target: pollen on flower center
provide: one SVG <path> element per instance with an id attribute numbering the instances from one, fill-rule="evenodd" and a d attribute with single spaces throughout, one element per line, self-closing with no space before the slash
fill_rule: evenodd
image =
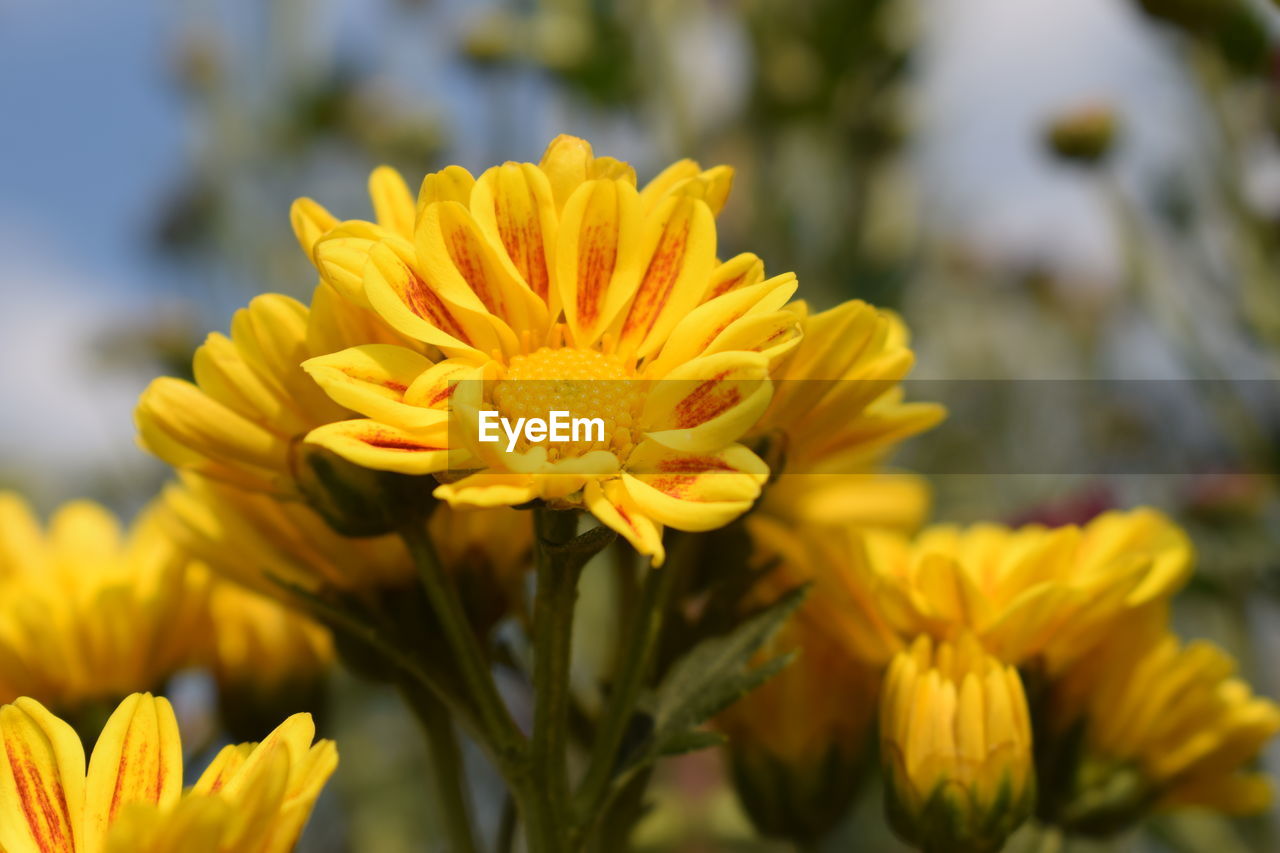
<path id="1" fill-rule="evenodd" d="M 580 440 L 545 445 L 551 458 L 579 456 L 591 451 L 602 449 L 621 454 L 630 449 L 633 440 L 631 430 L 643 401 L 643 395 L 634 375 L 620 358 L 592 350 L 544 347 L 532 353 L 511 357 L 503 378 L 491 390 L 491 399 L 501 416 L 513 422 L 520 418 L 548 418 L 552 411 L 568 412 L 570 418 L 602 419 L 604 440 Z M 523 439 L 519 449 L 529 449 Z"/>

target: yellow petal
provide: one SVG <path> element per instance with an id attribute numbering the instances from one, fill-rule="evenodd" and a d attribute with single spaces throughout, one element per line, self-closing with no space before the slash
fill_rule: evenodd
<path id="1" fill-rule="evenodd" d="M 305 254 L 314 261 L 314 248 L 317 241 L 327 232 L 338 224 L 338 220 L 321 205 L 309 198 L 300 198 L 291 205 L 290 219 L 296 237 Z"/>
<path id="2" fill-rule="evenodd" d="M 456 482 L 440 485 L 433 493 L 437 498 L 446 501 L 454 508 L 488 508 L 502 506 L 517 506 L 528 502 L 540 496 L 532 476 L 525 474 L 480 472 L 468 476 Z"/>
<path id="3" fill-rule="evenodd" d="M 331 398 L 347 408 L 388 424 L 407 429 L 425 429 L 442 424 L 447 414 L 405 403 L 406 390 L 433 365 L 427 358 L 406 348 L 382 344 L 369 344 L 306 360 L 302 366 L 324 389 Z"/>
<path id="4" fill-rule="evenodd" d="M 331 450 L 351 462 L 367 468 L 413 475 L 425 475 L 447 470 L 450 466 L 447 427 L 424 434 L 414 433 L 368 419 L 356 419 L 336 422 L 318 427 L 307 434 L 305 441 Z"/>
<path id="5" fill-rule="evenodd" d="M 539 167 L 547 176 L 558 208 L 562 209 L 570 197 L 582 183 L 589 179 L 593 160 L 593 153 L 590 143 L 577 137 L 562 134 L 550 142 L 541 159 Z"/>
<path id="6" fill-rule="evenodd" d="M 551 304 L 552 290 L 550 286 L 557 216 L 551 187 L 544 172 L 532 164 L 507 163 L 487 170 L 479 179 L 472 194 L 471 210 L 481 228 L 492 243 L 502 247 L 527 286 L 554 311 L 556 307 Z"/>
<path id="7" fill-rule="evenodd" d="M 640 228 L 639 203 L 635 190 L 623 181 L 594 180 L 583 183 L 570 197 L 563 210 L 555 256 L 556 283 L 567 322 L 577 346 L 588 347 L 596 341 L 634 293 L 641 272 L 636 253 Z"/>
<path id="8" fill-rule="evenodd" d="M 498 335 L 483 307 L 466 309 L 446 302 L 433 284 L 429 283 L 416 268 L 411 245 L 398 246 L 391 241 L 375 246 L 365 269 L 364 292 L 374 310 L 394 328 L 403 334 L 436 347 L 451 355 L 475 354 L 477 350 L 487 354 L 500 347 Z"/>
<path id="9" fill-rule="evenodd" d="M 738 445 L 707 453 L 677 453 L 653 441 L 645 441 L 638 446 L 627 460 L 627 473 L 623 479 L 628 493 L 645 515 L 662 524 L 685 531 L 705 531 L 725 525 L 750 508 L 768 477 L 768 468 L 762 460 L 745 447 Z"/>
<path id="10" fill-rule="evenodd" d="M 0 848 L 9 853 L 76 853 L 82 849 L 81 820 L 83 814 L 85 761 L 79 738 L 73 729 L 32 699 L 23 698 L 0 709 L 0 798 Z"/>
<path id="11" fill-rule="evenodd" d="M 659 378 L 677 366 L 705 354 L 733 349 L 737 341 L 752 342 L 744 336 L 744 328 L 767 334 L 755 326 L 745 326 L 743 321 L 756 322 L 756 318 L 773 318 L 766 322 L 776 329 L 779 321 L 785 330 L 796 324 L 778 310 L 791 298 L 798 286 L 794 274 L 785 274 L 760 283 L 736 289 L 717 298 L 705 302 L 687 313 L 676 325 L 659 355 L 646 370 L 646 376 Z M 768 346 L 775 342 L 767 340 L 756 340 L 754 344 Z"/>
<path id="12" fill-rule="evenodd" d="M 653 383 L 642 414 L 641 426 L 650 438 L 673 449 L 690 452 L 714 451 L 734 442 L 752 427 L 768 406 L 771 394 L 767 357 L 759 353 L 725 352 L 700 358 L 675 368 L 664 378 Z"/>
<path id="13" fill-rule="evenodd" d="M 710 282 L 704 300 L 710 300 L 729 292 L 760 283 L 764 280 L 764 264 L 754 253 L 742 253 L 722 263 L 712 272 Z"/>
<path id="14" fill-rule="evenodd" d="M 445 301 L 462 309 L 487 312 L 499 322 L 494 325 L 500 330 L 532 331 L 537 335 L 545 334 L 548 320 L 547 306 L 525 283 L 509 259 L 499 254 L 486 238 L 468 209 L 455 202 L 443 202 L 426 207 L 418 224 L 415 239 L 418 263 L 424 277 Z M 515 336 L 504 336 L 503 341 L 507 352 L 515 352 Z"/>
<path id="15" fill-rule="evenodd" d="M 406 239 L 412 239 L 415 217 L 416 206 L 408 187 L 401 175 L 393 168 L 384 165 L 377 168 L 371 173 L 369 181 L 369 191 L 378 224 Z"/>
<path id="16" fill-rule="evenodd" d="M 418 216 L 428 206 L 439 202 L 452 201 L 468 206 L 475 181 L 474 177 L 463 167 L 453 165 L 447 167 L 439 172 L 428 174 L 421 183 L 417 204 Z"/>
<path id="17" fill-rule="evenodd" d="M 373 248 L 387 236 L 388 231 L 377 225 L 360 221 L 348 221 L 329 231 L 315 244 L 314 257 L 316 265 L 323 279 L 352 304 L 364 307 L 369 305 L 364 293 L 364 271 Z"/>
<path id="18" fill-rule="evenodd" d="M 716 231 L 713 217 L 705 201 L 678 193 L 666 199 L 646 218 L 641 233 L 638 255 L 642 276 L 632 301 L 622 321 L 619 334 L 620 349 L 633 350 L 643 357 L 659 349 L 676 323 L 701 303 L 715 261 Z"/>
<path id="19" fill-rule="evenodd" d="M 588 510 L 600 521 L 623 537 L 641 554 L 651 557 L 653 566 L 661 566 L 665 559 L 665 552 L 662 541 L 662 527 L 646 516 L 627 490 L 621 479 L 589 480 L 584 489 L 584 502 Z"/>
<path id="20" fill-rule="evenodd" d="M 103 849 L 110 826 L 125 805 L 139 803 L 170 807 L 181 794 L 183 779 L 182 749 L 176 719 L 167 700 L 146 694 L 133 694 L 124 700 L 111 716 L 98 739 L 89 762 L 85 803 L 85 837 L 89 853 Z"/>

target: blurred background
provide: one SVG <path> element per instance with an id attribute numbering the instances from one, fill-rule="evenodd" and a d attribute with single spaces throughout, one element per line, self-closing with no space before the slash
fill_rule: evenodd
<path id="1" fill-rule="evenodd" d="M 1262 0 L 718 0 L 465 2 L 461 0 L 182 0 L 101 4 L 51 0 L 0 0 L 0 488 L 18 489 L 43 508 L 86 495 L 130 514 L 153 495 L 167 472 L 134 446 L 131 408 L 154 374 L 186 375 L 193 348 L 258 291 L 307 296 L 315 280 L 287 225 L 290 200 L 309 194 L 345 218 L 367 216 L 366 175 L 376 163 L 392 163 L 411 179 L 452 162 L 477 172 L 504 159 L 534 160 L 557 132 L 587 136 L 598 151 L 634 162 L 643 180 L 683 155 L 737 168 L 735 191 L 721 221 L 721 256 L 754 250 L 774 273 L 793 269 L 817 308 L 855 296 L 904 313 L 920 356 L 911 395 L 949 402 L 953 422 L 914 442 L 897 462 L 934 476 L 937 519 L 1079 522 L 1108 507 L 1155 503 L 1190 527 L 1202 569 L 1177 618 L 1185 634 L 1214 637 L 1237 654 L 1260 693 L 1280 692 L 1280 506 L 1275 493 L 1280 434 L 1280 16 Z M 313 831 L 313 849 L 387 852 L 429 850 L 415 761 L 417 733 L 387 695 L 343 690 L 332 717 L 345 753 L 335 798 L 351 805 Z M 710 755 L 674 764 L 636 843 L 655 850 L 757 849 Z M 1123 844 L 1132 849 L 1280 850 L 1274 817 L 1242 826 L 1186 818 Z"/>

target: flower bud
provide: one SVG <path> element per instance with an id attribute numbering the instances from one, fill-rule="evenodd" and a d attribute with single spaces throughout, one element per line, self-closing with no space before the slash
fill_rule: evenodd
<path id="1" fill-rule="evenodd" d="M 769 658 L 795 651 L 798 657 L 766 683 L 729 707 L 716 721 L 729 738 L 728 752 L 737 792 L 757 829 L 764 835 L 793 841 L 807 847 L 817 843 L 845 816 L 863 777 L 878 686 L 878 672 L 799 617 L 785 626 L 761 657 Z"/>
<path id="2" fill-rule="evenodd" d="M 1062 160 L 1089 166 L 1102 162 L 1113 149 L 1118 133 L 1117 119 L 1113 110 L 1105 104 L 1095 104 L 1076 108 L 1065 112 L 1056 117 L 1047 128 L 1047 142 L 1051 150 Z"/>
<path id="3" fill-rule="evenodd" d="M 885 679 L 881 707 L 881 745 L 886 785 L 886 807 L 891 824 L 903 838 L 927 852 L 980 853 L 999 850 L 1009 835 L 1030 815 L 1035 796 L 1029 717 L 1023 687 L 1016 670 L 988 655 L 970 635 L 956 643 L 935 644 L 925 636 L 894 658 Z"/>

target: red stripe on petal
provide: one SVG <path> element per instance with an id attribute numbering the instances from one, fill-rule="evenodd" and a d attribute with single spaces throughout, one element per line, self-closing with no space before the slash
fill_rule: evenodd
<path id="1" fill-rule="evenodd" d="M 34 840 L 42 853 L 72 853 L 74 846 L 70 831 L 71 820 L 69 810 L 61 784 L 57 785 L 56 802 L 50 798 L 49 792 L 43 784 L 37 764 L 28 747 L 24 743 L 20 753 L 15 751 L 16 744 L 11 740 L 6 745 L 7 756 L 10 764 L 19 803 Z"/>
<path id="2" fill-rule="evenodd" d="M 623 330 L 624 337 L 642 340 L 654 326 L 673 289 L 683 267 L 690 229 L 690 218 L 685 214 L 676 222 L 667 225 L 643 277 L 630 312 Z"/>
<path id="3" fill-rule="evenodd" d="M 617 225 L 612 221 L 591 223 L 583 228 L 579 251 L 579 277 L 577 295 L 577 306 L 578 322 L 584 326 L 592 326 L 598 320 L 617 259 Z"/>
<path id="4" fill-rule="evenodd" d="M 405 286 L 404 299 L 409 308 L 416 314 L 429 322 L 437 328 L 466 343 L 471 343 L 443 301 L 413 269 L 406 268 L 408 279 Z"/>
<path id="5" fill-rule="evenodd" d="M 743 399 L 743 395 L 736 382 L 724 382 L 731 371 L 726 370 L 716 376 L 701 383 L 677 404 L 675 412 L 676 427 L 681 429 L 693 427 L 706 422 L 737 405 Z"/>

